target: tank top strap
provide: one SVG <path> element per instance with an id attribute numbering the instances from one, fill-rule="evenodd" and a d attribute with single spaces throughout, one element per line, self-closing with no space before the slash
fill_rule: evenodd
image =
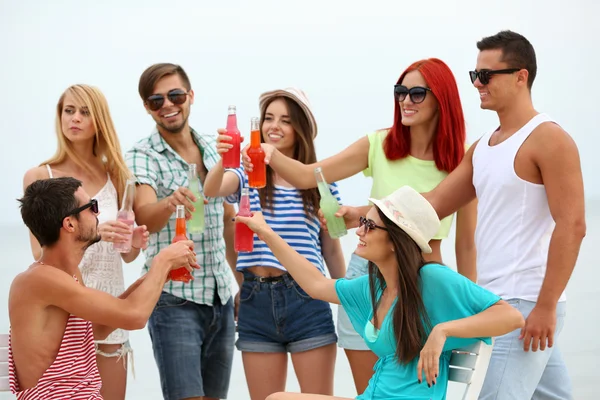
<path id="1" fill-rule="evenodd" d="M 46 166 L 49 176 L 49 178 L 53 178 L 53 176 L 51 168 L 49 164 L 46 164 Z"/>

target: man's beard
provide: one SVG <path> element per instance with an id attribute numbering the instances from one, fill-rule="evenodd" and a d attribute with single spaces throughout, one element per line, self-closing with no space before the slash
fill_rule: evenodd
<path id="1" fill-rule="evenodd" d="M 82 250 L 85 252 L 88 248 L 97 243 L 101 241 L 101 236 L 96 232 L 91 238 L 87 237 L 80 236 L 76 239 L 79 239 L 77 240 L 84 243 Z"/>
<path id="2" fill-rule="evenodd" d="M 178 134 L 182 132 L 182 131 L 185 127 L 187 123 L 189 116 L 186 116 L 186 117 L 182 122 L 180 125 L 172 126 L 168 126 L 158 122 L 156 124 L 166 131 L 172 134 Z"/>

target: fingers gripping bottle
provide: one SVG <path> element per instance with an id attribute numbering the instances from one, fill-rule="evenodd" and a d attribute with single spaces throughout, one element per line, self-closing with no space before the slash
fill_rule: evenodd
<path id="1" fill-rule="evenodd" d="M 236 222 L 235 227 L 235 231 L 234 248 L 236 252 L 253 252 L 253 240 L 254 232 L 245 224 L 240 222 Z M 239 207 L 238 216 L 250 217 L 252 214 L 250 210 L 249 189 L 247 188 L 242 188 L 242 192 Z"/>
<path id="2" fill-rule="evenodd" d="M 174 243 L 183 240 L 187 240 L 186 232 L 186 228 L 185 209 L 183 205 L 176 205 L 176 227 L 175 236 L 171 242 Z M 176 269 L 169 272 L 169 278 L 173 281 L 180 281 L 186 283 L 190 282 L 192 280 L 192 276 L 188 270 L 184 267 Z"/>
<path id="3" fill-rule="evenodd" d="M 347 229 L 343 217 L 338 217 L 334 214 L 339 210 L 340 206 L 338 202 L 331 192 L 328 184 L 325 180 L 321 168 L 317 167 L 314 171 L 319 191 L 321 198 L 320 203 L 320 207 L 327 222 L 327 229 L 331 238 L 335 239 L 343 236 L 347 234 Z"/>

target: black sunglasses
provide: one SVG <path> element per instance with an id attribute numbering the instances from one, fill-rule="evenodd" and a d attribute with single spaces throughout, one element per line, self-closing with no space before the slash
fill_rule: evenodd
<path id="1" fill-rule="evenodd" d="M 73 210 L 66 214 L 63 218 L 63 219 L 69 216 L 76 215 L 89 208 L 90 208 L 93 213 L 98 214 L 99 211 L 98 202 L 96 199 L 92 199 L 90 202 Z"/>
<path id="2" fill-rule="evenodd" d="M 394 95 L 397 102 L 401 102 L 405 100 L 408 94 L 412 103 L 418 104 L 421 103 L 425 100 L 427 92 L 432 90 L 425 87 L 416 86 L 409 89 L 405 85 L 395 84 L 394 87 Z"/>
<path id="3" fill-rule="evenodd" d="M 470 79 L 473 84 L 476 80 L 478 78 L 482 85 L 487 85 L 489 82 L 492 75 L 499 74 L 511 74 L 521 70 L 517 68 L 511 68 L 509 69 L 491 70 L 469 71 Z"/>
<path id="4" fill-rule="evenodd" d="M 187 96 L 189 93 L 181 89 L 173 89 L 168 92 L 166 97 L 168 98 L 170 102 L 176 105 L 181 105 L 187 100 Z M 159 110 L 164 104 L 165 100 L 165 96 L 161 94 L 156 94 L 149 96 L 146 100 L 146 104 L 150 110 L 155 111 Z"/>
<path id="5" fill-rule="evenodd" d="M 370 231 L 368 230 L 377 229 L 381 229 L 387 231 L 388 229 L 384 227 L 378 225 L 372 220 L 362 216 L 359 219 L 359 228 L 363 226 L 365 226 L 365 234 L 366 234 Z"/>

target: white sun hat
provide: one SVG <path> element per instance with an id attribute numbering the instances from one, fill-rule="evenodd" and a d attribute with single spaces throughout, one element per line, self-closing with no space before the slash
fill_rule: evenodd
<path id="1" fill-rule="evenodd" d="M 391 194 L 381 199 L 369 198 L 369 201 L 379 208 L 387 217 L 410 236 L 414 240 L 424 253 L 431 253 L 432 250 L 428 243 L 436 234 L 440 227 L 440 220 L 435 210 L 427 200 L 410 186 L 402 186 Z"/>

